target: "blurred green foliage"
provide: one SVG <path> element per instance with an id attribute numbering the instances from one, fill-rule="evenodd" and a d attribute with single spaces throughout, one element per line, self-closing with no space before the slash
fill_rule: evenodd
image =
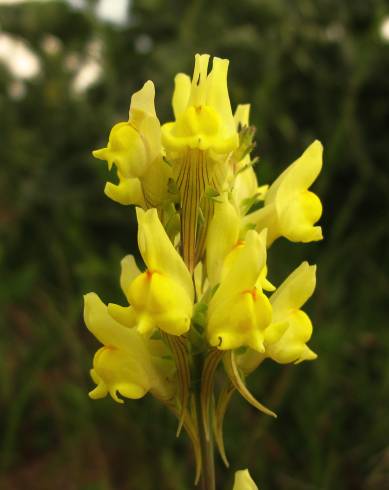
<path id="1" fill-rule="evenodd" d="M 148 78 L 156 83 L 158 112 L 162 121 L 171 118 L 170 100 L 176 71 L 191 73 L 195 52 L 206 52 L 231 59 L 229 81 L 232 103 L 252 102 L 252 123 L 257 126 L 260 183 L 270 182 L 316 137 L 325 145 L 325 167 L 315 189 L 323 200 L 325 241 L 316 244 L 296 245 L 280 241 L 271 249 L 270 278 L 276 284 L 305 258 L 319 266 L 318 289 L 308 308 L 315 326 L 312 348 L 320 354 L 317 362 L 288 368 L 266 363 L 249 382 L 254 392 L 280 415 L 276 422 L 256 412 L 236 397 L 226 418 L 225 438 L 232 468 L 226 471 L 218 460 L 219 488 L 230 489 L 234 470 L 247 467 L 263 490 L 382 490 L 389 487 L 389 458 L 388 273 L 389 259 L 388 236 L 389 185 L 388 158 L 389 43 L 379 32 L 389 13 L 385 0 L 356 0 L 347 3 L 334 0 L 233 0 L 197 1 L 133 0 L 126 25 L 111 25 L 95 17 L 93 1 L 78 11 L 61 2 L 33 3 L 0 7 L 1 30 L 25 40 L 41 59 L 41 73 L 25 83 L 25 95 L 12 94 L 13 78 L 0 63 L 0 304 L 1 308 L 0 367 L 0 488 L 37 490 L 192 489 L 193 463 L 187 438 L 175 439 L 175 422 L 168 412 L 149 398 L 119 406 L 110 399 L 93 402 L 86 395 L 91 386 L 88 371 L 96 344 L 82 325 L 82 294 L 93 289 L 106 300 L 122 301 L 118 286 L 119 260 L 136 248 L 133 212 L 106 199 L 101 191 L 108 174 L 102 162 L 94 161 L 89 152 L 105 143 L 111 125 L 126 118 L 131 94 Z M 102 77 L 84 93 L 74 94 L 72 59 L 83 65 L 90 55 L 91 40 L 101 41 Z M 44 39 L 51 34 L 60 43 L 57 52 L 48 52 Z"/>

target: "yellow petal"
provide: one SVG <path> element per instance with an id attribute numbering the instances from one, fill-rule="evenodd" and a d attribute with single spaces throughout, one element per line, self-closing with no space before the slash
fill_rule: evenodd
<path id="1" fill-rule="evenodd" d="M 135 259 L 133 255 L 128 255 L 123 258 L 121 262 L 120 286 L 125 295 L 130 284 L 141 272 L 138 267 L 136 263 Z"/>
<path id="2" fill-rule="evenodd" d="M 140 252 L 149 270 L 157 271 L 177 282 L 186 292 L 191 302 L 193 302 L 194 294 L 194 289 L 191 276 L 184 262 L 174 247 L 167 235 L 158 217 L 157 209 L 151 209 L 146 212 L 137 207 L 138 231 L 138 243 Z"/>
<path id="3" fill-rule="evenodd" d="M 189 76 L 182 73 L 178 73 L 175 78 L 175 86 L 174 90 L 172 103 L 175 119 L 177 120 L 179 116 L 183 113 L 186 108 L 188 104 L 190 95 L 191 87 L 191 81 Z"/>
<path id="4" fill-rule="evenodd" d="M 89 396 L 90 398 L 95 400 L 100 399 L 106 397 L 108 393 L 108 389 L 107 386 L 101 378 L 96 372 L 94 369 L 91 369 L 90 372 L 91 377 L 96 384 L 97 385 L 94 389 L 89 392 Z"/>
<path id="5" fill-rule="evenodd" d="M 265 330 L 264 335 L 265 342 L 268 344 L 272 344 L 278 341 L 279 341 L 286 331 L 288 329 L 289 325 L 288 321 L 284 321 L 277 323 L 273 323 Z"/>
<path id="6" fill-rule="evenodd" d="M 132 95 L 131 100 L 129 115 L 130 121 L 134 115 L 134 112 L 138 111 L 146 114 L 152 116 L 156 116 L 155 108 L 154 104 L 155 92 L 155 88 L 153 82 L 149 80 L 143 85 L 142 89 L 136 92 Z"/>
<path id="7" fill-rule="evenodd" d="M 266 348 L 266 355 L 277 362 L 282 364 L 294 362 L 300 362 L 303 360 L 314 360 L 317 356 L 307 348 L 306 343 L 310 339 L 312 332 L 312 324 L 307 314 L 300 310 L 292 310 L 283 317 L 284 321 L 288 322 L 288 326 L 286 330 L 279 340 L 273 343 L 267 343 L 265 340 Z"/>
<path id="8" fill-rule="evenodd" d="M 142 175 L 154 164 L 155 159 L 161 156 L 161 130 L 159 121 L 156 115 L 154 103 L 155 93 L 154 83 L 148 80 L 140 90 L 132 95 L 129 113 L 129 124 L 136 129 L 144 142 L 147 149 L 147 160 L 148 166 L 144 168 L 144 171 Z"/>
<path id="9" fill-rule="evenodd" d="M 253 230 L 249 230 L 246 235 L 245 241 L 236 245 L 226 258 L 222 273 L 222 281 L 212 300 L 217 303 L 219 297 L 235 294 L 245 290 L 251 290 L 257 282 L 259 275 L 266 263 L 266 229 L 259 234 Z"/>
<path id="10" fill-rule="evenodd" d="M 267 228 L 267 248 L 271 245 L 275 239 L 281 236 L 281 234 L 277 212 L 274 204 L 269 204 L 252 213 L 251 213 L 244 217 L 243 223 L 246 227 L 254 225 L 256 230 L 259 232 L 261 232 Z"/>
<path id="11" fill-rule="evenodd" d="M 269 186 L 270 185 L 262 185 L 257 188 L 258 198 L 258 199 L 262 201 L 265 200 L 266 196 Z"/>
<path id="12" fill-rule="evenodd" d="M 260 273 L 257 283 L 258 287 L 270 292 L 275 291 L 276 287 L 267 279 L 267 274 L 268 270 L 266 264 Z"/>
<path id="13" fill-rule="evenodd" d="M 207 100 L 207 104 L 214 108 L 221 117 L 226 134 L 236 134 L 235 125 L 228 93 L 227 78 L 229 60 L 216 57 L 214 57 L 212 69 L 208 77 Z"/>
<path id="14" fill-rule="evenodd" d="M 108 197 L 114 201 L 124 205 L 128 205 L 132 204 L 144 207 L 145 205 L 144 198 L 140 182 L 138 178 L 132 178 L 128 179 L 122 179 L 118 185 L 116 185 L 110 182 L 107 182 L 105 187 L 104 192 Z"/>
<path id="15" fill-rule="evenodd" d="M 199 55 L 201 54 L 195 54 L 195 64 L 191 86 L 191 91 L 188 105 L 197 106 L 201 106 L 206 104 L 207 90 L 207 79 L 208 65 L 210 56 L 207 54 Z"/>
<path id="16" fill-rule="evenodd" d="M 156 325 L 168 333 L 179 335 L 189 330 L 193 304 L 181 284 L 157 272 L 150 275 L 145 272 L 146 279 L 144 282 L 139 276 L 139 281 L 135 280 L 132 284 L 129 290 L 129 301 L 137 310 L 139 304 L 139 310 L 143 308 L 155 317 Z"/>
<path id="17" fill-rule="evenodd" d="M 108 147 L 105 147 L 100 149 L 94 150 L 92 151 L 92 155 L 96 158 L 100 160 L 107 161 L 109 166 L 109 170 L 111 169 L 112 165 L 112 163 L 110 151 Z"/>
<path id="18" fill-rule="evenodd" d="M 147 331 L 152 329 L 154 325 L 152 321 L 146 322 L 151 325 L 148 329 L 144 329 L 145 320 L 142 317 L 142 328 L 140 325 L 141 320 L 134 310 L 133 306 L 122 307 L 122 306 L 111 303 L 107 304 L 107 310 L 110 316 L 119 323 L 124 326 L 132 328 L 132 327 L 136 327 L 139 333 L 144 333 Z"/>
<path id="19" fill-rule="evenodd" d="M 122 122 L 113 126 L 110 132 L 108 146 L 100 150 L 94 151 L 93 154 L 96 158 L 107 160 L 110 166 L 115 163 L 121 175 L 126 178 L 142 176 L 148 164 L 148 158 L 147 149 L 141 136 L 138 130 L 128 123 Z"/>
<path id="20" fill-rule="evenodd" d="M 323 239 L 322 231 L 320 226 L 313 226 L 320 218 L 322 214 L 322 205 L 320 199 L 313 193 L 309 191 L 301 191 L 293 197 L 285 207 L 280 208 L 279 217 L 279 227 L 282 231 L 282 235 L 291 241 L 298 242 L 309 242 Z"/>
<path id="21" fill-rule="evenodd" d="M 280 286 L 271 297 L 270 300 L 273 306 L 274 314 L 280 317 L 282 317 L 285 312 L 291 309 L 300 309 L 311 296 L 313 294 L 316 284 L 316 266 L 307 264 L 309 262 L 303 262 L 300 266 L 296 268 Z M 275 315 L 274 319 L 277 320 Z"/>
<path id="22" fill-rule="evenodd" d="M 233 198 L 238 208 L 245 215 L 246 209 L 245 200 L 251 198 L 258 193 L 258 184 L 256 175 L 252 167 L 248 167 L 236 175 L 234 181 L 232 191 Z M 249 154 L 247 155 L 249 162 L 250 160 Z"/>
<path id="23" fill-rule="evenodd" d="M 194 149 L 207 150 L 211 148 L 220 153 L 228 152 L 232 142 L 221 135 L 222 127 L 222 122 L 218 114 L 212 106 L 202 106 L 197 108 L 193 106 L 189 106 L 181 116 L 176 123 L 166 123 L 162 128 L 162 133 L 164 145 L 174 151 L 184 149 L 188 147 Z"/>
<path id="24" fill-rule="evenodd" d="M 168 181 L 172 173 L 171 167 L 164 161 L 161 155 L 155 158 L 150 166 L 146 171 L 142 177 L 142 185 L 144 197 L 146 202 L 147 208 L 154 207 L 159 207 L 166 199 L 168 195 Z"/>
<path id="25" fill-rule="evenodd" d="M 104 345 L 109 345 L 124 348 L 129 348 L 134 345 L 138 341 L 138 337 L 134 334 L 135 332 L 121 325 L 112 318 L 108 312 L 107 307 L 95 293 L 89 293 L 84 296 L 84 321 L 89 331 Z"/>
<path id="26" fill-rule="evenodd" d="M 322 167 L 322 163 L 323 145 L 316 139 L 304 152 L 301 156 L 286 169 L 276 180 L 269 189 L 266 197 L 265 204 L 272 202 L 275 200 L 279 190 L 280 190 L 280 199 L 286 199 L 288 194 L 291 192 L 293 193 L 299 190 L 304 190 L 309 188 L 316 179 L 320 172 Z"/>
<path id="27" fill-rule="evenodd" d="M 251 104 L 239 104 L 236 109 L 234 116 L 234 119 L 237 130 L 239 126 L 244 127 L 249 125 L 250 105 Z"/>
<path id="28" fill-rule="evenodd" d="M 89 394 L 91 398 L 96 399 L 104 396 L 109 392 L 113 399 L 119 403 L 124 403 L 117 395 L 118 391 L 124 397 L 136 399 L 143 397 L 148 392 L 151 387 L 150 379 L 147 373 L 139 363 L 134 359 L 130 357 L 126 351 L 110 347 L 103 347 L 96 352 L 93 365 L 94 378 L 98 383 L 96 388 Z"/>
<path id="29" fill-rule="evenodd" d="M 258 490 L 258 488 L 254 481 L 252 479 L 250 475 L 248 470 L 247 469 L 245 470 L 241 470 L 237 471 L 236 470 L 234 483 L 233 490 Z"/>
<path id="30" fill-rule="evenodd" d="M 225 258 L 237 243 L 239 235 L 240 221 L 238 214 L 234 206 L 228 200 L 228 195 L 224 193 L 222 202 L 215 202 L 214 207 L 214 215 L 210 223 L 207 236 L 206 247 L 206 255 L 207 273 L 211 287 L 220 281 L 222 266 Z"/>
<path id="31" fill-rule="evenodd" d="M 317 359 L 317 354 L 311 350 L 308 346 L 305 346 L 302 350 L 300 354 L 300 356 L 295 362 L 295 364 L 298 364 L 306 360 L 308 361 Z"/>

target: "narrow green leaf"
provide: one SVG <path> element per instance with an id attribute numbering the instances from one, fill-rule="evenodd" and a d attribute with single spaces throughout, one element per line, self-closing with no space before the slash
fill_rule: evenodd
<path id="1" fill-rule="evenodd" d="M 235 392 L 235 388 L 232 383 L 228 383 L 223 389 L 219 395 L 215 411 L 214 426 L 213 425 L 214 430 L 215 440 L 221 457 L 224 463 L 227 468 L 229 467 L 229 463 L 226 455 L 224 443 L 223 431 L 223 427 L 224 417 L 233 394 Z"/>
<path id="2" fill-rule="evenodd" d="M 224 352 L 217 349 L 212 349 L 206 357 L 203 367 L 201 379 L 201 387 L 200 400 L 204 430 L 207 440 L 210 440 L 210 430 L 209 426 L 211 403 L 213 395 L 214 379 L 216 370 L 219 363 L 223 356 Z"/>
<path id="3" fill-rule="evenodd" d="M 190 375 L 189 356 L 185 337 L 172 335 L 166 333 L 161 331 L 162 337 L 171 349 L 175 362 L 177 370 L 178 389 L 180 417 L 176 435 L 179 436 L 183 425 L 189 399 L 190 389 Z"/>
<path id="4" fill-rule="evenodd" d="M 271 410 L 258 401 L 251 393 L 245 384 L 244 380 L 240 376 L 236 363 L 235 354 L 233 350 L 227 351 L 224 357 L 224 365 L 228 376 L 231 382 L 236 389 L 241 395 L 249 403 L 257 409 L 262 412 L 273 417 L 277 418 L 277 415 Z"/>
<path id="5" fill-rule="evenodd" d="M 183 427 L 191 441 L 193 449 L 195 460 L 195 480 L 194 482 L 196 486 L 200 478 L 202 469 L 201 446 L 199 433 L 198 428 L 197 415 L 195 409 L 194 403 L 191 403 L 191 410 L 185 409 L 182 423 Z M 171 402 L 165 402 L 165 404 L 174 414 L 180 421 L 183 415 L 177 410 L 177 406 Z"/>

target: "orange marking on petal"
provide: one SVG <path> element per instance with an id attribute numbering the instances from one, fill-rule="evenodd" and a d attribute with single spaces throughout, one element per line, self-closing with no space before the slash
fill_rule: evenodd
<path id="1" fill-rule="evenodd" d="M 103 350 L 109 351 L 113 351 L 117 350 L 117 348 L 113 346 L 109 345 L 106 346 L 105 347 L 104 345 Z"/>

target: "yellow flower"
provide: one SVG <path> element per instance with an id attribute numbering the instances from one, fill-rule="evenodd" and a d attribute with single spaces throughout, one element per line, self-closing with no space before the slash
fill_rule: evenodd
<path id="1" fill-rule="evenodd" d="M 252 479 L 250 475 L 248 470 L 244 470 L 240 470 L 235 472 L 235 478 L 234 483 L 233 490 L 258 490 L 258 488 L 254 481 Z"/>
<path id="2" fill-rule="evenodd" d="M 168 161 L 172 164 L 173 177 L 179 190 L 181 213 L 181 249 L 184 260 L 191 273 L 203 255 L 208 224 L 213 212 L 212 202 L 204 195 L 208 189 L 221 193 L 227 177 L 229 165 L 228 159 L 232 151 L 238 147 L 239 139 L 235 126 L 228 94 L 227 81 L 228 60 L 214 57 L 212 71 L 208 74 L 209 55 L 197 55 L 195 59 L 195 66 L 192 81 L 184 74 L 177 75 L 175 82 L 175 89 L 172 102 L 176 120 L 162 125 L 162 139 Z M 199 224 L 200 214 L 203 220 Z"/>
<path id="3" fill-rule="evenodd" d="M 136 326 L 139 333 L 146 333 L 157 328 L 174 335 L 181 335 L 189 330 L 193 307 L 194 293 L 192 278 L 182 259 L 169 239 L 159 219 L 156 208 L 145 211 L 137 207 L 138 231 L 138 243 L 140 252 L 147 267 L 146 271 L 140 274 L 124 285 L 124 292 L 131 307 L 123 307 L 113 304 L 108 304 L 108 312 L 119 322 L 130 327 Z M 130 268 L 130 264 L 126 263 L 122 265 Z"/>
<path id="4" fill-rule="evenodd" d="M 242 220 L 235 207 L 228 199 L 228 194 L 224 193 L 219 201 L 214 204 L 214 214 L 209 226 L 206 243 L 206 267 L 209 283 L 212 287 L 219 283 L 226 274 L 230 266 L 234 259 L 236 253 L 244 242 L 244 236 L 241 234 L 246 231 L 241 229 L 242 225 Z M 272 292 L 275 288 L 266 278 L 267 272 L 267 268 L 265 264 L 260 273 L 257 282 L 259 287 Z M 238 239 L 242 236 L 242 240 Z"/>
<path id="5" fill-rule="evenodd" d="M 322 231 L 320 226 L 314 226 L 321 216 L 322 212 L 322 206 L 319 197 L 308 190 L 322 169 L 322 146 L 319 141 L 315 141 L 307 148 L 303 154 L 280 175 L 267 191 L 263 208 L 247 216 L 247 222 L 255 223 L 258 231 L 268 228 L 268 246 L 278 237 L 283 236 L 294 242 L 308 242 L 322 239 Z"/>
<path id="6" fill-rule="evenodd" d="M 185 74 L 177 74 L 175 81 L 175 89 L 173 97 L 173 107 L 176 121 L 167 123 L 162 126 L 162 134 L 164 145 L 168 150 L 177 151 L 187 148 L 205 150 L 212 150 L 217 153 L 227 153 L 235 149 L 238 144 L 238 137 L 235 127 L 228 94 L 227 81 L 228 60 L 214 57 L 212 71 L 207 74 L 209 59 L 209 55 L 201 55 L 197 54 L 195 58 L 195 66 L 192 81 Z"/>
<path id="7" fill-rule="evenodd" d="M 94 151 L 93 154 L 96 158 L 107 161 L 110 170 L 115 163 L 119 180 L 118 186 L 108 181 L 105 188 L 105 194 L 113 200 L 122 204 L 134 204 L 144 207 L 158 206 L 166 195 L 168 178 L 170 171 L 168 166 L 162 159 L 161 136 L 160 124 L 155 112 L 154 103 L 155 90 L 152 81 L 147 81 L 141 90 L 132 95 L 128 122 L 121 122 L 115 125 L 111 130 L 107 147 Z"/>
<path id="8" fill-rule="evenodd" d="M 222 350 L 234 349 L 243 346 L 248 346 L 260 352 L 264 352 L 264 331 L 271 321 L 272 312 L 269 300 L 263 293 L 258 281 L 261 273 L 266 263 L 266 231 L 259 234 L 253 230 L 249 230 L 244 240 L 238 243 L 226 258 L 220 284 L 214 295 L 209 302 L 208 309 L 207 336 L 210 344 Z"/>
<path id="9" fill-rule="evenodd" d="M 97 386 L 89 395 L 94 399 L 105 397 L 109 393 L 116 402 L 123 403 L 123 400 L 118 397 L 118 393 L 127 398 L 137 399 L 142 397 L 149 391 L 158 398 L 168 400 L 174 395 L 174 386 L 169 380 L 172 374 L 172 364 L 153 355 L 153 349 L 158 353 L 163 346 L 162 342 L 147 340 L 134 329 L 127 328 L 115 321 L 109 314 L 106 306 L 95 293 L 89 293 L 84 296 L 84 320 L 87 327 L 104 346 L 97 351 L 94 357 L 91 376 Z"/>
<path id="10" fill-rule="evenodd" d="M 317 356 L 306 344 L 309 340 L 312 334 L 312 324 L 307 314 L 300 309 L 313 293 L 316 282 L 316 266 L 311 266 L 307 262 L 303 262 L 281 285 L 271 297 L 270 300 L 273 310 L 273 325 L 268 328 L 265 335 L 265 355 L 282 364 L 292 362 L 297 363 L 307 360 L 315 360 Z"/>

